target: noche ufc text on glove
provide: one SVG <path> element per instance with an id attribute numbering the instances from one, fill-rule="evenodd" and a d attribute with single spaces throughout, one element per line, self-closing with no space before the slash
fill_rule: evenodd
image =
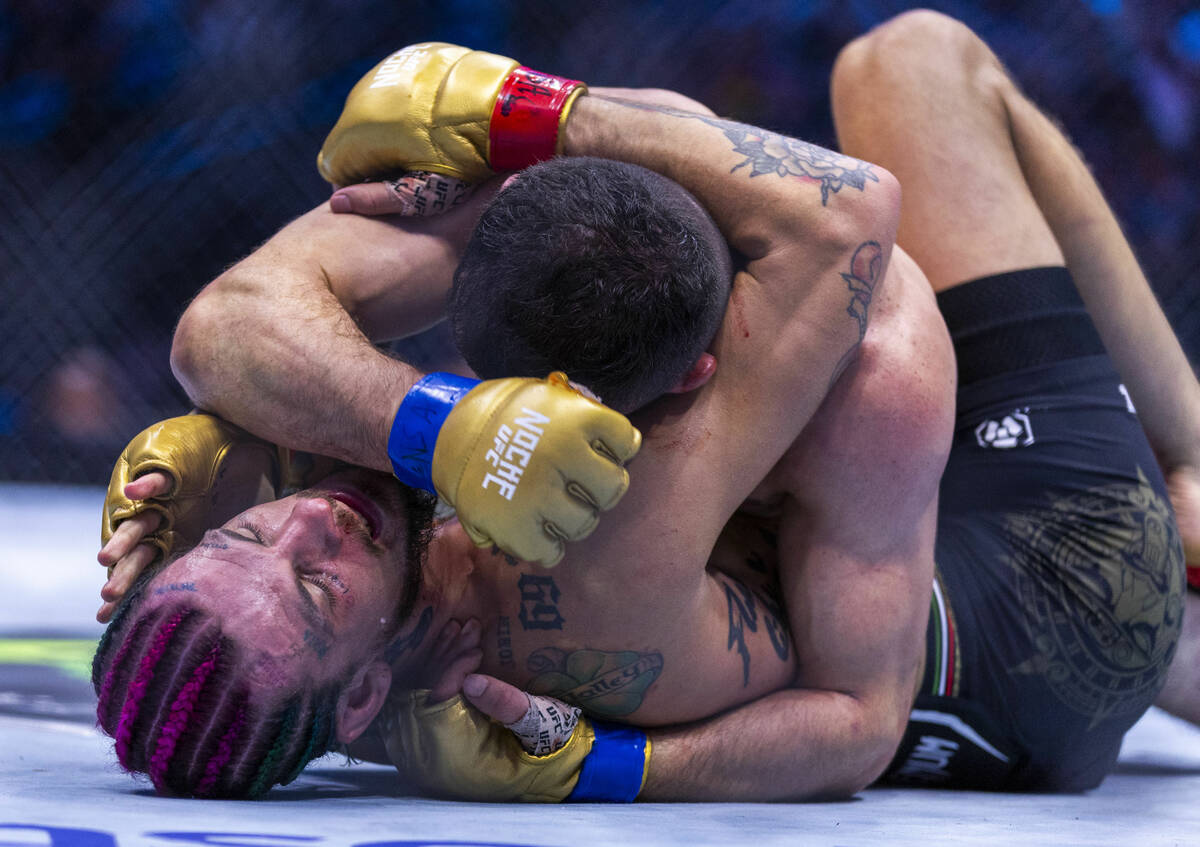
<path id="1" fill-rule="evenodd" d="M 564 373 L 553 373 L 547 379 L 509 378 L 482 382 L 442 372 L 425 376 L 406 394 L 393 421 L 387 450 L 396 476 L 404 484 L 434 492 L 456 508 L 460 522 L 476 546 L 496 545 L 514 556 L 549 567 L 563 556 L 565 542 L 586 537 L 598 523 L 598 512 L 614 507 L 630 484 L 624 465 L 640 448 L 641 435 L 625 417 L 571 388 Z"/>

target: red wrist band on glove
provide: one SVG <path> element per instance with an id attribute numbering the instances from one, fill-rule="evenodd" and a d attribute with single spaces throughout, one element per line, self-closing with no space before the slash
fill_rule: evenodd
<path id="1" fill-rule="evenodd" d="M 575 90 L 582 86 L 581 82 L 538 72 L 522 66 L 515 69 L 503 83 L 491 117 L 489 140 L 489 164 L 495 171 L 518 170 L 555 156 L 560 114 Z"/>

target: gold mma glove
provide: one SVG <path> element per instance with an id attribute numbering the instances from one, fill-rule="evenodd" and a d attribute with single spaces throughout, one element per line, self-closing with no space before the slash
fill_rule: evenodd
<path id="1" fill-rule="evenodd" d="M 626 491 L 630 480 L 624 466 L 640 449 L 641 435 L 625 417 L 571 388 L 564 374 L 557 372 L 544 379 L 508 378 L 481 382 L 447 373 L 428 374 L 409 391 L 399 408 L 390 433 L 388 451 L 396 477 L 405 484 L 436 493 L 456 509 L 460 522 L 476 546 L 496 545 L 509 554 L 549 567 L 562 559 L 565 542 L 586 537 L 598 523 L 598 511 L 612 509 Z"/>
<path id="2" fill-rule="evenodd" d="M 402 776 L 426 793 L 473 801 L 510 802 L 558 802 L 565 801 L 633 802 L 643 785 L 651 750 L 648 738 L 639 729 L 580 718 L 563 746 L 545 756 L 528 754 L 513 731 L 495 722 L 457 696 L 440 703 L 428 704 L 429 691 L 421 690 L 392 696 L 380 717 L 384 746 Z M 530 712 L 537 710 L 531 701 Z"/>
<path id="3" fill-rule="evenodd" d="M 477 183 L 499 170 L 518 170 L 557 154 L 559 129 L 565 123 L 574 100 L 587 89 L 583 83 L 534 71 L 509 58 L 444 43 L 414 44 L 397 51 L 366 74 L 352 89 L 339 119 L 325 141 L 316 161 L 322 177 L 337 186 L 419 169 L 447 175 Z"/>
<path id="4" fill-rule="evenodd" d="M 285 459 L 280 449 L 210 414 L 194 414 L 162 420 L 135 436 L 118 459 L 112 473 L 104 505 L 101 532 L 102 543 L 107 543 L 121 522 L 143 512 L 154 511 L 163 515 L 158 528 L 143 540 L 158 547 L 165 558 L 179 545 L 193 546 L 208 528 L 222 523 L 260 500 L 260 494 L 277 491 Z M 125 485 L 146 472 L 163 471 L 172 479 L 171 491 L 163 497 L 131 502 L 124 494 Z"/>

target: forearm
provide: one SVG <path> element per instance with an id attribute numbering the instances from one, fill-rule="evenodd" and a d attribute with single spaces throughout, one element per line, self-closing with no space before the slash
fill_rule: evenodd
<path id="1" fill-rule="evenodd" d="M 404 394 L 421 375 L 411 367 L 376 350 L 366 332 L 377 339 L 412 333 L 438 320 L 457 255 L 474 218 L 430 220 L 384 220 L 332 214 L 320 207 L 291 223 L 260 248 L 210 284 L 187 309 L 177 329 L 172 352 L 172 368 L 194 402 L 268 440 L 383 470 L 392 468 L 385 450 L 391 421 Z"/>
<path id="2" fill-rule="evenodd" d="M 709 212 L 733 248 L 752 260 L 782 245 L 808 240 L 814 243 L 859 226 L 870 230 L 881 213 L 879 200 L 890 200 L 891 176 L 869 163 L 771 132 L 711 116 L 660 105 L 593 94 L 579 98 L 563 131 L 563 150 L 566 155 L 603 157 L 634 163 L 667 176 L 691 192 Z"/>
<path id="3" fill-rule="evenodd" d="M 679 728 L 651 732 L 652 753 L 645 785 L 638 799 L 649 801 L 753 801 L 848 798 L 878 778 L 893 755 L 898 737 L 888 726 L 872 732 L 872 724 L 879 725 L 864 702 L 837 692 L 791 689 L 778 692 L 707 721 Z"/>
<path id="4" fill-rule="evenodd" d="M 420 376 L 414 369 L 377 351 L 349 317 L 320 277 L 302 275 L 291 269 L 272 265 L 264 255 L 243 261 L 216 280 L 189 307 L 176 331 L 171 367 L 195 404 L 239 425 L 262 438 L 291 448 L 320 453 L 379 470 L 390 470 L 386 449 L 389 424 L 403 395 Z M 275 296 L 282 291 L 291 292 L 289 297 Z"/>
<path id="5" fill-rule="evenodd" d="M 1087 166 L 1060 130 L 1014 88 L 1005 97 L 1016 152 L 1028 184 L 1060 247 L 1087 308 L 1132 397 L 1149 438 L 1166 470 L 1185 465 L 1200 466 L 1200 385 L 1117 222 Z"/>

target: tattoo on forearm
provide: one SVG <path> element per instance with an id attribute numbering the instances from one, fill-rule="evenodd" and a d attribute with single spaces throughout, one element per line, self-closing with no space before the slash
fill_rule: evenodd
<path id="1" fill-rule="evenodd" d="M 880 182 L 870 164 L 825 148 L 776 133 L 736 122 L 661 106 L 622 100 L 627 106 L 700 121 L 720 129 L 733 144 L 733 151 L 744 156 L 744 160 L 732 168 L 731 173 L 749 165 L 749 178 L 773 173 L 781 178 L 791 176 L 817 181 L 820 185 L 822 205 L 827 205 L 829 196 L 847 186 L 864 192 L 867 180 Z"/>
<path id="2" fill-rule="evenodd" d="M 430 628 L 433 617 L 433 608 L 429 606 L 423 610 L 415 627 L 410 634 L 398 638 L 391 643 L 385 652 L 385 659 L 390 665 L 406 653 L 415 650 L 422 643 Z"/>
<path id="3" fill-rule="evenodd" d="M 736 650 L 742 659 L 744 687 L 749 685 L 751 657 L 746 641 L 746 631 L 758 633 L 758 617 L 754 591 L 740 582 L 727 578 L 722 580 L 726 596 L 729 621 L 728 650 Z M 786 661 L 790 652 L 790 634 L 783 617 L 780 604 L 773 600 L 763 599 L 763 624 L 773 649 L 780 659 Z"/>
<path id="4" fill-rule="evenodd" d="M 642 705 L 647 691 L 663 669 L 663 658 L 659 652 L 614 651 L 608 652 L 586 649 L 569 652 L 558 648 L 548 647 L 534 651 L 527 659 L 527 669 L 536 675 L 527 687 L 531 693 L 549 695 L 578 706 L 593 715 L 604 717 L 620 717 L 632 714 Z"/>
<path id="5" fill-rule="evenodd" d="M 564 619 L 556 605 L 561 595 L 552 577 L 540 575 L 522 574 L 518 584 L 521 596 L 521 609 L 518 617 L 524 630 L 563 629 Z"/>
<path id="6" fill-rule="evenodd" d="M 515 666 L 515 662 L 512 647 L 510 617 L 502 616 L 497 619 L 497 646 L 499 661 L 502 666 L 511 667 Z"/>

